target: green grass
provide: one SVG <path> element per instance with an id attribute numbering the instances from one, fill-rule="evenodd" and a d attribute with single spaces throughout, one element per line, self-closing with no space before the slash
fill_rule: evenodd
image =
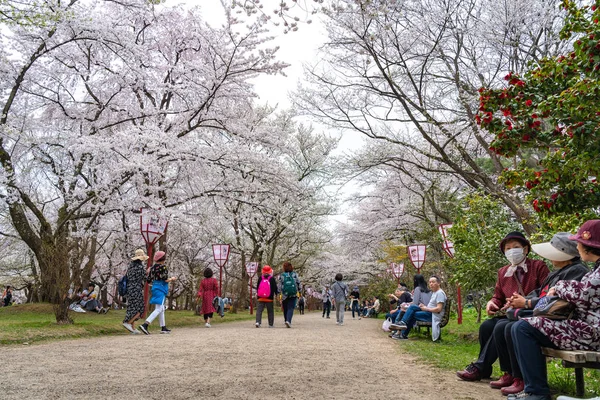
<path id="1" fill-rule="evenodd" d="M 29 344 L 46 341 L 119 334 L 130 334 L 121 326 L 126 310 L 111 310 L 105 316 L 94 313 L 70 313 L 75 324 L 69 325 L 57 325 L 51 304 L 26 304 L 0 308 L 0 345 Z M 167 326 L 171 328 L 203 325 L 204 321 L 200 316 L 196 316 L 192 311 L 175 311 L 167 310 L 166 315 Z M 237 314 L 227 313 L 223 319 L 217 316 L 210 323 L 217 324 L 234 321 L 251 320 L 256 317 L 246 311 Z M 157 329 L 158 324 L 155 322 L 151 327 L 151 331 Z"/>
<path id="2" fill-rule="evenodd" d="M 419 357 L 422 361 L 440 368 L 451 371 L 462 370 L 467 365 L 478 357 L 479 347 L 477 336 L 479 325 L 476 321 L 476 313 L 474 309 L 465 309 L 463 313 L 463 325 L 458 325 L 454 314 L 447 326 L 442 329 L 442 341 L 438 343 L 432 343 L 430 335 L 426 335 L 427 330 L 422 330 L 422 334 L 411 334 L 411 340 L 400 342 L 401 347 L 410 353 Z M 550 359 L 548 366 L 549 383 L 552 391 L 558 394 L 575 395 L 575 377 L 573 369 L 563 368 L 560 364 L 560 360 Z M 600 370 L 584 369 L 586 397 L 600 396 Z M 500 369 L 498 363 L 494 363 L 494 376 L 500 376 Z"/>

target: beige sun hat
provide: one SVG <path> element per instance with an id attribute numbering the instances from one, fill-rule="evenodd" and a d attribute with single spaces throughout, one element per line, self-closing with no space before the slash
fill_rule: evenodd
<path id="1" fill-rule="evenodd" d="M 148 257 L 143 249 L 138 249 L 136 250 L 135 251 L 135 256 L 130 259 L 133 260 L 139 260 L 144 261 L 148 260 L 149 257 Z"/>
<path id="2" fill-rule="evenodd" d="M 570 233 L 560 232 L 553 236 L 550 242 L 541 243 L 532 245 L 532 250 L 539 255 L 549 260 L 558 261 L 567 261 L 579 256 L 579 253 L 577 249 L 577 242 L 569 239 Z"/>

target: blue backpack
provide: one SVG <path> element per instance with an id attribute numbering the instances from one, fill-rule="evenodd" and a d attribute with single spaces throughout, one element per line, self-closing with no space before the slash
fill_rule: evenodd
<path id="1" fill-rule="evenodd" d="M 127 287 L 128 279 L 126 273 L 118 282 L 118 294 L 123 297 L 124 296 L 127 294 Z"/>

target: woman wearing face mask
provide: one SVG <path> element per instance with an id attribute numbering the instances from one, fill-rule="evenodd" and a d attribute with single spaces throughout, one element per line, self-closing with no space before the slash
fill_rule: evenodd
<path id="1" fill-rule="evenodd" d="M 508 301 L 516 293 L 523 296 L 542 286 L 549 273 L 547 265 L 542 261 L 527 258 L 531 247 L 530 243 L 521 232 L 510 232 L 500 243 L 500 249 L 508 260 L 509 264 L 499 269 L 493 296 L 486 306 L 487 315 L 494 317 L 483 322 L 479 329 L 480 352 L 477 361 L 469 365 L 462 371 L 456 372 L 459 378 L 466 381 L 476 381 L 490 377 L 492 373 L 492 366 L 498 357 L 497 347 L 494 338 L 494 330 L 503 331 L 503 327 L 509 322 L 503 312 L 508 306 Z M 500 382 L 500 386 L 495 385 L 491 387 L 500 388 L 504 383 Z"/>

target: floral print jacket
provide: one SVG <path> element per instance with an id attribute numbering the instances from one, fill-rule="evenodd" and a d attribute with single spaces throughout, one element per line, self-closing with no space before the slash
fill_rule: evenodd
<path id="1" fill-rule="evenodd" d="M 596 351 L 600 350 L 600 260 L 595 263 L 594 268 L 579 281 L 558 281 L 555 286 L 557 296 L 576 305 L 575 318 L 567 320 L 558 321 L 540 317 L 534 317 L 526 319 L 530 324 L 539 330 L 551 340 L 558 348 L 566 350 L 587 350 Z"/>

